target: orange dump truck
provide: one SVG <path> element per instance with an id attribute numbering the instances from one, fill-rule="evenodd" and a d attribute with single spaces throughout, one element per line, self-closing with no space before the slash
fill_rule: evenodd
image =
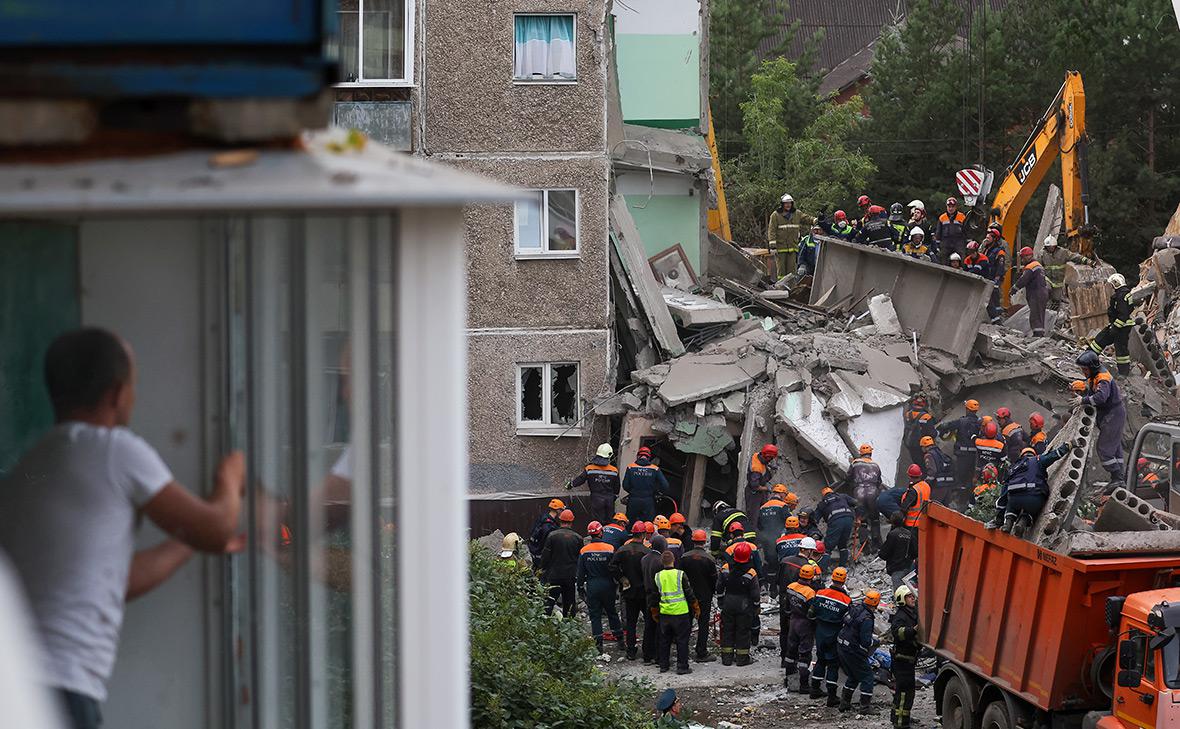
<path id="1" fill-rule="evenodd" d="M 1076 558 L 1040 548 L 1036 544 L 1005 534 L 936 504 L 931 504 L 919 527 L 919 609 L 928 647 L 942 658 L 933 688 L 944 726 L 956 729 L 1011 729 L 1019 727 L 1110 729 L 1180 726 L 1180 553 Z"/>

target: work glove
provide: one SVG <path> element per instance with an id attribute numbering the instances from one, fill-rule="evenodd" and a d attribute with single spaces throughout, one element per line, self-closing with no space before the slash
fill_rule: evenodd
<path id="1" fill-rule="evenodd" d="M 654 607 L 650 609 L 650 611 L 653 620 L 657 622 L 659 621 L 660 613 L 658 608 Z"/>
<path id="2" fill-rule="evenodd" d="M 694 602 L 692 606 L 692 612 L 695 617 L 699 617 L 701 612 L 701 607 L 699 602 Z"/>
<path id="3" fill-rule="evenodd" d="M 564 489 L 568 491 L 573 489 L 572 478 L 571 480 L 567 480 L 564 485 Z"/>

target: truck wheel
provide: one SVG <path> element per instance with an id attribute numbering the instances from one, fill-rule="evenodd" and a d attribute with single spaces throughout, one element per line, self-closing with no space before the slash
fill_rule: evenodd
<path id="1" fill-rule="evenodd" d="M 982 722 L 982 729 L 1015 729 L 1015 726 L 1010 717 L 1005 702 L 1001 701 L 995 701 L 989 704 L 983 715 Z"/>
<path id="2" fill-rule="evenodd" d="M 941 724 L 946 729 L 976 729 L 978 725 L 974 722 L 969 693 L 966 687 L 958 676 L 953 676 L 948 681 L 944 689 L 942 704 L 942 713 Z"/>

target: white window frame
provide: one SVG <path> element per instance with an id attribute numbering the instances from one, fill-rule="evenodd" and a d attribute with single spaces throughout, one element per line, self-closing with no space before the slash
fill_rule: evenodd
<path id="1" fill-rule="evenodd" d="M 513 14 L 513 35 L 512 52 L 509 59 L 509 75 L 515 85 L 576 85 L 579 81 L 581 72 L 578 66 L 578 12 L 517 12 Z M 524 79 L 515 77 L 515 60 L 516 56 L 515 35 L 516 19 L 523 16 L 571 16 L 573 20 L 573 40 L 575 71 L 575 76 L 571 79 Z"/>
<path id="2" fill-rule="evenodd" d="M 398 87 L 414 87 L 415 30 L 416 18 L 416 0 L 403 0 L 405 7 L 404 51 L 404 74 L 403 78 L 385 79 L 363 79 L 363 57 L 364 47 L 363 16 L 365 0 L 358 0 L 358 20 L 357 47 L 358 73 L 362 75 L 361 80 L 337 83 L 335 88 Z"/>
<path id="3" fill-rule="evenodd" d="M 581 385 L 581 363 L 576 361 L 554 361 L 552 362 L 535 362 L 517 363 L 515 370 L 516 418 L 516 435 L 531 436 L 551 436 L 560 435 L 570 437 L 579 437 L 583 435 L 581 426 L 582 408 Z M 552 412 L 552 367 L 572 365 L 577 368 L 577 390 L 575 394 L 575 422 L 574 426 L 551 424 Z M 540 421 L 523 421 L 522 394 L 522 370 L 530 368 L 542 368 L 542 399 L 543 415 Z"/>
<path id="4" fill-rule="evenodd" d="M 540 229 L 542 234 L 542 249 L 522 248 L 518 239 L 519 221 L 518 204 L 513 204 L 513 231 L 514 255 L 517 260 L 548 259 L 576 259 L 580 257 L 581 250 L 580 193 L 578 189 L 574 188 L 556 187 L 552 188 L 533 188 L 529 191 L 542 193 Z M 575 249 L 567 251 L 548 251 L 548 234 L 549 222 L 548 197 L 550 192 L 573 192 L 575 217 L 574 224 Z"/>

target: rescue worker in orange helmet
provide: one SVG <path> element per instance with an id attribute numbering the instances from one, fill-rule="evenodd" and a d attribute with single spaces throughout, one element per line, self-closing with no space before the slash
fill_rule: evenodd
<path id="1" fill-rule="evenodd" d="M 837 641 L 840 630 L 851 604 L 851 599 L 844 587 L 847 576 L 847 569 L 839 567 L 832 572 L 832 584 L 818 591 L 809 604 L 808 617 L 815 625 L 815 637 L 816 660 L 811 676 L 810 698 L 821 698 L 825 695 L 824 684 L 826 680 L 827 706 L 835 708 L 840 704 L 837 697 L 839 666 Z"/>
<path id="2" fill-rule="evenodd" d="M 625 514 L 621 513 L 615 513 L 612 518 L 611 523 L 603 525 L 603 540 L 609 544 L 616 550 L 620 548 L 626 542 L 629 537 L 629 532 L 628 521 Z"/>
<path id="3" fill-rule="evenodd" d="M 857 712 L 862 715 L 873 715 L 878 712 L 871 704 L 875 678 L 868 661 L 878 643 L 874 634 L 874 615 L 880 603 L 880 592 L 869 589 L 861 602 L 851 606 L 837 639 L 839 664 L 847 676 L 840 699 L 839 710 L 844 713 L 851 709 L 853 694 L 859 683 L 860 693 L 860 704 Z"/>
<path id="4" fill-rule="evenodd" d="M 966 503 L 970 491 L 974 483 L 977 453 L 975 440 L 978 436 L 981 422 L 979 416 L 980 405 L 977 399 L 969 399 L 964 402 L 965 413 L 958 418 L 945 422 L 937 427 L 938 436 L 944 439 L 954 438 L 954 478 L 955 492 L 951 501 L 956 507 L 960 507 Z"/>
<path id="5" fill-rule="evenodd" d="M 637 656 L 637 638 L 638 622 L 642 615 L 646 614 L 646 592 L 643 577 L 642 560 L 650 551 L 644 542 L 646 538 L 646 522 L 636 520 L 631 529 L 632 537 L 614 553 L 610 565 L 610 573 L 621 588 L 624 609 L 626 653 L 627 660 L 635 660 Z"/>
<path id="6" fill-rule="evenodd" d="M 558 514 L 567 507 L 561 499 L 553 498 L 548 503 L 547 511 L 542 513 L 538 518 L 531 530 L 527 546 L 534 565 L 539 565 L 542 551 L 549 533 L 558 528 Z"/>
<path id="7" fill-rule="evenodd" d="M 875 551 L 881 544 L 880 521 L 878 506 L 878 499 L 883 489 L 882 476 L 880 466 L 872 459 L 873 449 L 872 444 L 864 443 L 859 446 L 859 455 L 850 463 L 844 482 L 844 491 L 852 494 L 856 502 L 857 512 L 863 515 L 870 543 Z"/>
<path id="8" fill-rule="evenodd" d="M 572 617 L 575 607 L 575 587 L 579 555 L 583 542 L 582 537 L 573 531 L 574 514 L 570 509 L 563 509 L 558 516 L 559 528 L 550 532 L 546 539 L 540 561 L 542 582 L 549 586 L 545 609 L 546 615 L 551 614 L 556 603 L 560 598 L 564 618 Z"/>
<path id="9" fill-rule="evenodd" d="M 778 447 L 773 444 L 766 444 L 751 459 L 747 475 L 747 481 L 745 511 L 747 515 L 756 515 L 768 496 L 774 473 L 778 464 Z"/>
<path id="10" fill-rule="evenodd" d="M 713 555 L 707 550 L 708 534 L 703 530 L 699 529 L 692 532 L 691 539 L 692 547 L 681 556 L 680 565 L 690 583 L 700 605 L 700 610 L 696 620 L 695 662 L 709 662 L 717 659 L 708 652 L 711 610 L 719 572 L 719 568 Z"/>
<path id="11" fill-rule="evenodd" d="M 919 394 L 914 397 L 904 415 L 905 427 L 903 433 L 903 443 L 907 449 L 911 462 L 920 464 L 924 461 L 920 441 L 923 436 L 935 437 L 937 433 L 933 417 L 928 408 L 928 402 L 924 395 Z"/>
<path id="12" fill-rule="evenodd" d="M 948 504 L 955 490 L 953 465 L 950 459 L 937 445 L 933 438 L 925 435 L 920 441 L 924 455 L 923 469 L 926 481 L 931 485 L 931 498 L 939 503 Z"/>
<path id="13" fill-rule="evenodd" d="M 757 543 L 760 551 L 766 556 L 763 575 L 765 583 L 769 583 L 769 591 L 772 598 L 777 597 L 777 586 L 775 579 L 777 572 L 777 559 L 774 558 L 776 541 L 782 532 L 785 515 L 788 511 L 786 503 L 783 499 L 789 492 L 785 484 L 776 484 L 772 487 L 770 498 L 759 508 L 757 527 Z"/>
<path id="14" fill-rule="evenodd" d="M 808 617 L 811 600 L 815 597 L 814 580 L 818 570 L 810 564 L 805 564 L 800 567 L 797 579 L 785 587 L 783 604 L 780 609 L 786 609 L 789 613 L 787 638 L 785 643 L 783 684 L 785 688 L 790 688 L 790 677 L 797 673 L 798 677 L 797 693 L 810 693 L 810 670 L 812 651 L 814 640 L 814 625 Z"/>

